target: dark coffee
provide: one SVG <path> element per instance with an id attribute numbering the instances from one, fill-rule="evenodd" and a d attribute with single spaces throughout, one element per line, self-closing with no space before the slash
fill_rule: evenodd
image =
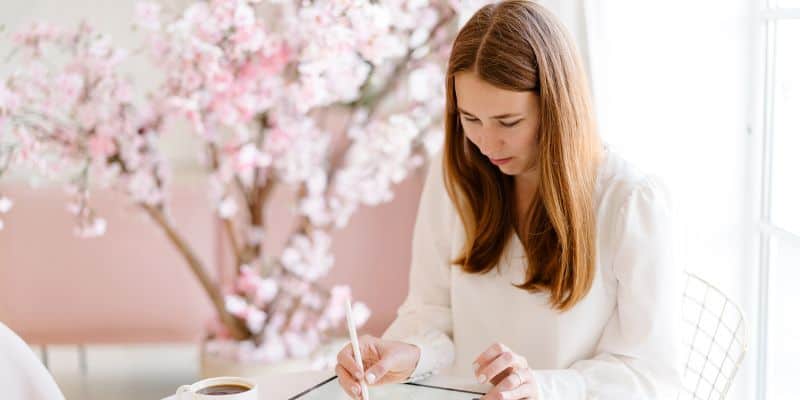
<path id="1" fill-rule="evenodd" d="M 210 386 L 199 390 L 195 393 L 207 395 L 225 395 L 236 394 L 248 391 L 251 387 L 237 384 L 221 384 Z"/>

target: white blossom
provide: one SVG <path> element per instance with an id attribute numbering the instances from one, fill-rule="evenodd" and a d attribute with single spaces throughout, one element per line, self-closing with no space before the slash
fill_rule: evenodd
<path id="1" fill-rule="evenodd" d="M 225 219 L 229 219 L 233 217 L 236 213 L 238 211 L 238 207 L 235 199 L 230 196 L 226 196 L 219 204 L 218 209 L 218 213 L 221 217 Z"/>
<path id="2" fill-rule="evenodd" d="M 302 234 L 294 235 L 290 244 L 283 252 L 281 261 L 286 268 L 298 275 L 310 281 L 315 281 L 326 273 L 333 265 L 333 256 L 330 249 L 331 241 L 330 236 L 322 230 L 314 230 L 310 236 Z"/>
<path id="3" fill-rule="evenodd" d="M 0 196 L 0 213 L 6 213 L 10 211 L 10 210 L 13 206 L 13 201 L 7 197 L 3 196 Z"/>

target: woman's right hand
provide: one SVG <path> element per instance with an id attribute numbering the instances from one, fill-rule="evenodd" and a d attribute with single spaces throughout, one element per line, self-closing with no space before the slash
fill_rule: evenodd
<path id="1" fill-rule="evenodd" d="M 368 335 L 359 338 L 359 345 L 364 366 L 366 373 L 362 373 L 355 360 L 351 344 L 346 345 L 338 354 L 337 359 L 336 373 L 339 379 L 339 383 L 345 392 L 353 399 L 362 399 L 360 383 L 363 379 L 370 385 L 379 385 L 402 382 L 410 377 L 417 365 L 420 355 L 420 349 L 414 345 L 398 341 L 385 340 Z"/>

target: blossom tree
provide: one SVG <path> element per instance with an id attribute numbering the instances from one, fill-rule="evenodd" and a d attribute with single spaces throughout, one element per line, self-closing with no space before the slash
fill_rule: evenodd
<path id="1" fill-rule="evenodd" d="M 394 186 L 437 151 L 442 141 L 443 67 L 455 29 L 457 2 L 424 0 L 370 2 L 366 0 L 301 1 L 212 0 L 195 2 L 172 13 L 159 3 L 137 3 L 135 25 L 142 34 L 143 46 L 132 53 L 115 46 L 110 38 L 85 23 L 70 31 L 39 21 L 13 35 L 16 50 L 11 58 L 20 67 L 0 82 L 0 174 L 11 168 L 31 169 L 48 178 L 62 179 L 70 195 L 68 210 L 76 216 L 76 234 L 87 237 L 103 235 L 107 223 L 92 209 L 90 193 L 97 188 L 112 188 L 122 192 L 153 220 L 183 257 L 214 306 L 216 320 L 209 333 L 221 349 L 240 359 L 271 361 L 308 356 L 344 318 L 343 306 L 350 293 L 346 285 L 326 289 L 316 282 L 333 266 L 332 231 L 345 226 L 358 208 L 391 201 Z M 228 285 L 213 280 L 170 214 L 168 202 L 170 179 L 169 161 L 159 148 L 159 140 L 175 127 L 175 121 L 188 121 L 202 149 L 210 194 L 232 254 L 229 266 L 235 279 Z M 290 209 L 297 217 L 292 233 L 279 254 L 265 254 L 264 243 L 268 222 L 264 212 L 277 185 L 292 187 L 296 193 Z M 147 56 L 163 77 L 155 90 L 137 97 L 135 82 L 118 71 L 131 56 Z M 0 193 L 0 216 L 11 209 L 12 201 Z M 354 311 L 362 324 L 370 311 L 358 302 Z"/>

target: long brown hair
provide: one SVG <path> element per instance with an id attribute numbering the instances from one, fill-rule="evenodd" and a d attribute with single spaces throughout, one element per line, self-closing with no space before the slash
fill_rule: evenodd
<path id="1" fill-rule="evenodd" d="M 543 7 L 530 1 L 512 0 L 487 5 L 477 11 L 458 33 L 449 60 L 446 81 L 446 99 L 444 167 L 447 190 L 464 224 L 466 240 L 460 254 L 453 262 L 469 273 L 485 273 L 495 268 L 512 233 L 516 204 L 513 178 L 502 173 L 482 156 L 479 149 L 465 137 L 457 112 L 454 74 L 470 70 L 483 80 L 501 89 L 519 91 L 533 91 L 540 96 L 540 123 L 537 141 L 539 149 L 536 166 L 539 183 L 525 220 L 519 223 L 528 264 L 525 282 L 514 286 L 533 292 L 549 291 L 551 306 L 560 311 L 569 310 L 590 291 L 595 271 L 595 233 L 594 188 L 600 155 L 600 142 L 596 131 L 587 79 L 575 46 L 562 24 Z"/>

